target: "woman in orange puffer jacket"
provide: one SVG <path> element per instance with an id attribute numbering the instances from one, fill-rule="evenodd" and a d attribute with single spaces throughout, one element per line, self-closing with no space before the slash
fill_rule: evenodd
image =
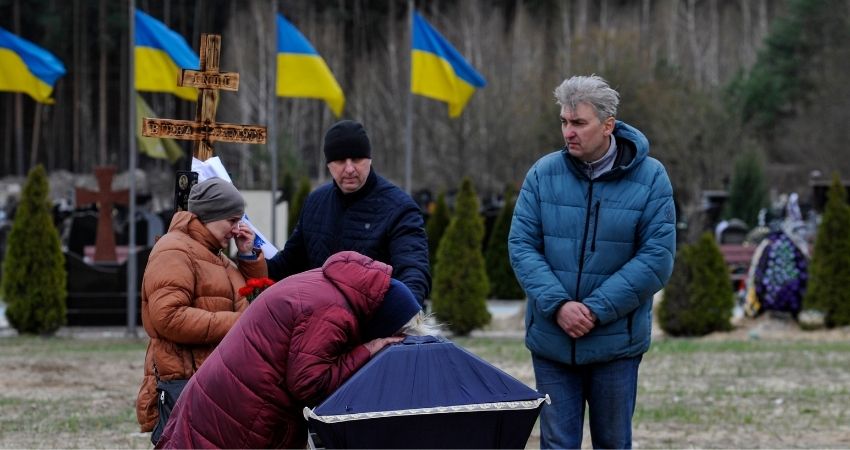
<path id="1" fill-rule="evenodd" d="M 136 402 L 137 419 L 143 432 L 152 431 L 158 420 L 156 377 L 164 381 L 190 379 L 248 306 L 247 299 L 238 296 L 238 289 L 245 285 L 246 279 L 268 276 L 265 259 L 259 250 L 253 250 L 254 233 L 242 223 L 245 202 L 234 186 L 226 181 L 214 178 L 193 186 L 189 199 L 189 211 L 176 212 L 168 231 L 154 246 L 145 269 L 142 285 L 141 313 L 143 325 L 150 338 L 146 354 L 143 379 Z M 234 263 L 222 251 L 233 237 L 238 248 L 238 263 Z"/>

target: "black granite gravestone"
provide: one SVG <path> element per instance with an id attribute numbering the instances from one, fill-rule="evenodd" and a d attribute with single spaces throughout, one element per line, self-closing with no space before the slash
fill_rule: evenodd
<path id="1" fill-rule="evenodd" d="M 127 325 L 127 263 L 119 264 L 88 264 L 77 253 L 65 252 L 65 265 L 67 272 L 67 325 L 72 326 L 110 326 Z M 137 286 L 141 287 L 141 281 L 151 248 L 138 251 L 136 256 L 138 271 Z M 140 323 L 140 294 L 137 295 L 137 323 Z"/>

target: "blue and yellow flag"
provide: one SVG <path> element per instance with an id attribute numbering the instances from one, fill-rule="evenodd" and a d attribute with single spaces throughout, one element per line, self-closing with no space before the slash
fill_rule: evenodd
<path id="1" fill-rule="evenodd" d="M 67 72 L 61 61 L 48 51 L 0 27 L 0 91 L 22 92 L 27 94 L 38 102 L 52 104 L 53 100 L 51 96 L 55 82 Z"/>
<path id="2" fill-rule="evenodd" d="M 341 116 L 345 103 L 345 99 L 341 88 L 324 60 L 300 31 L 279 13 L 277 19 L 278 32 L 277 47 L 277 69 L 276 92 L 277 96 L 286 97 L 311 98 L 323 99 L 337 117 Z"/>
<path id="3" fill-rule="evenodd" d="M 142 130 L 143 118 L 154 118 L 158 117 L 140 94 L 136 93 L 136 133 L 139 152 L 152 158 L 167 159 L 172 163 L 176 162 L 179 158 L 183 156 L 183 151 L 174 139 L 162 138 L 146 137 L 142 135 Z"/>
<path id="4" fill-rule="evenodd" d="M 196 88 L 181 87 L 177 85 L 182 69 L 199 70 L 200 66 L 199 58 L 181 35 L 168 28 L 165 24 L 136 8 L 135 15 L 135 83 L 137 91 L 162 92 L 168 92 L 187 100 L 196 101 L 198 94 Z"/>
<path id="5" fill-rule="evenodd" d="M 450 117 L 454 118 L 459 116 L 476 89 L 486 86 L 486 81 L 443 36 L 426 21 L 418 12 L 414 12 L 412 50 L 411 89 L 413 93 L 428 97 L 448 103 Z"/>

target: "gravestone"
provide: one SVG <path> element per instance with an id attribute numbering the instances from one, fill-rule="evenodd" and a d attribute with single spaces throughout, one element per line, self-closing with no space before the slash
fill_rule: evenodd
<path id="1" fill-rule="evenodd" d="M 98 220 L 98 215 L 96 211 L 90 210 L 78 210 L 73 212 L 68 220 L 69 224 L 67 234 L 66 244 L 68 251 L 72 252 L 81 258 L 84 256 L 84 247 L 95 245 Z"/>
<path id="2" fill-rule="evenodd" d="M 810 180 L 810 184 L 812 191 L 812 207 L 819 213 L 823 213 L 826 204 L 828 191 L 832 184 L 832 180 Z M 841 183 L 845 188 L 846 192 L 846 198 L 849 204 L 850 202 L 850 181 L 846 181 L 842 180 Z"/>
<path id="3" fill-rule="evenodd" d="M 68 274 L 67 291 L 67 325 L 72 326 L 114 326 L 125 325 L 127 321 L 127 262 L 120 264 L 89 264 L 77 254 L 70 252 L 65 252 L 65 266 Z M 145 268 L 151 248 L 136 252 L 137 267 Z M 137 323 L 140 323 L 140 305 L 141 297 L 137 293 Z M 136 284 L 141 287 L 141 270 Z"/>
<path id="4" fill-rule="evenodd" d="M 116 170 L 115 166 L 101 166 L 95 168 L 95 175 L 98 181 L 99 191 L 96 192 L 81 188 L 76 188 L 76 201 L 77 205 L 97 203 L 98 213 L 98 223 L 94 258 L 94 262 L 112 262 L 117 261 L 115 250 L 115 235 L 112 222 L 113 207 L 117 204 L 128 204 L 129 194 L 128 190 L 113 191 L 111 185 Z"/>
<path id="5" fill-rule="evenodd" d="M 718 225 L 716 237 L 719 245 L 742 245 L 746 239 L 749 229 L 746 223 L 741 220 L 733 218 L 727 221 L 723 221 Z"/>

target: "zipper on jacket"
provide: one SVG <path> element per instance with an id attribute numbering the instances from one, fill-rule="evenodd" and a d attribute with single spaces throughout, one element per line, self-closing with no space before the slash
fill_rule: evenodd
<path id="1" fill-rule="evenodd" d="M 583 270 L 586 247 L 588 237 L 590 217 L 591 217 L 593 192 L 593 181 L 590 179 L 588 190 L 588 199 L 587 212 L 584 227 L 584 232 L 583 236 L 579 262 L 579 268 L 577 278 L 575 296 L 574 295 L 576 301 L 582 301 L 579 297 L 581 280 Z M 572 339 L 572 350 L 571 361 L 574 366 L 576 363 L 576 355 L 577 339 Z"/>
<path id="2" fill-rule="evenodd" d="M 598 199 L 595 205 L 595 215 L 594 222 L 593 237 L 591 247 L 591 251 L 595 253 L 596 245 L 596 239 L 599 220 L 600 202 Z"/>
<path id="3" fill-rule="evenodd" d="M 577 277 L 575 296 L 575 300 L 580 301 L 579 297 L 581 280 L 588 237 L 590 220 L 592 211 L 592 203 L 593 181 L 591 180 L 589 184 L 588 193 L 588 200 L 586 217 L 584 227 L 584 231 L 580 253 L 579 266 Z"/>
<path id="4" fill-rule="evenodd" d="M 627 328 L 629 335 L 629 344 L 631 347 L 633 340 L 633 331 L 632 329 L 633 325 L 633 321 L 634 315 L 636 310 L 634 310 L 628 314 L 627 319 L 628 328 Z"/>

